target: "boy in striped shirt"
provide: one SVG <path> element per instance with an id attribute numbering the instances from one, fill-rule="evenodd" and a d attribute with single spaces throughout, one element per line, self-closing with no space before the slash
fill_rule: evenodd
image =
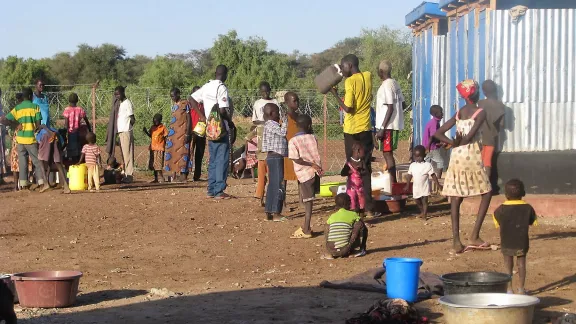
<path id="1" fill-rule="evenodd" d="M 368 234 L 368 229 L 356 212 L 350 210 L 351 199 L 345 192 L 337 195 L 335 200 L 336 206 L 339 210 L 335 213 L 331 215 L 327 221 L 328 227 L 326 238 L 326 246 L 328 253 L 324 258 L 331 259 L 341 257 L 360 257 L 366 255 L 366 245 Z"/>

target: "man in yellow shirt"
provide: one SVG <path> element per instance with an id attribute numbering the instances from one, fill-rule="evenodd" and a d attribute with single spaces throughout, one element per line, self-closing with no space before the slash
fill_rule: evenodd
<path id="1" fill-rule="evenodd" d="M 372 81 L 370 72 L 361 72 L 359 68 L 359 60 L 357 56 L 350 54 L 341 59 L 341 69 L 345 79 L 345 96 L 343 101 L 338 95 L 335 89 L 331 91 L 337 99 L 340 107 L 345 113 L 344 123 L 343 127 L 345 144 L 345 150 L 347 161 L 352 157 L 352 146 L 354 142 L 360 142 L 363 146 L 365 150 L 365 170 L 367 170 L 362 177 L 366 204 L 366 214 L 369 216 L 377 216 L 372 212 L 373 205 L 371 191 L 371 166 L 372 152 L 374 147 L 371 121 L 370 115 L 372 96 Z M 348 176 L 348 170 L 346 165 L 342 171 L 343 176 Z"/>

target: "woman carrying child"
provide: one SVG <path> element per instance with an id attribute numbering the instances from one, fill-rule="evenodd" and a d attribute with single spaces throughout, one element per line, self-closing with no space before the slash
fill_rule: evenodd
<path id="1" fill-rule="evenodd" d="M 457 85 L 458 92 L 466 100 L 466 105 L 457 111 L 455 115 L 438 129 L 434 136 L 441 141 L 452 146 L 451 158 L 446 175 L 442 195 L 451 197 L 451 215 L 453 238 L 453 253 L 459 254 L 475 249 L 489 250 L 490 245 L 482 240 L 479 235 L 491 198 L 491 186 L 482 162 L 479 131 L 486 118 L 486 113 L 477 104 L 480 94 L 478 84 L 472 80 L 465 80 Z M 459 231 L 460 207 L 464 198 L 482 195 L 474 228 L 470 237 L 470 244 L 466 247 L 461 243 Z M 444 134 L 456 125 L 456 137 L 452 140 Z"/>

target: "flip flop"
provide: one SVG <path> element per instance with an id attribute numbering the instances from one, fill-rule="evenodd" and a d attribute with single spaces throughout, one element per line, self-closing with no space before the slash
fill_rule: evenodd
<path id="1" fill-rule="evenodd" d="M 284 222 L 288 220 L 286 217 L 281 217 L 279 218 L 273 218 L 272 221 L 275 222 Z"/>
<path id="2" fill-rule="evenodd" d="M 292 239 L 308 239 L 313 237 L 313 235 L 304 233 L 302 228 L 301 227 L 295 231 L 290 237 Z"/>
<path id="3" fill-rule="evenodd" d="M 361 251 L 355 254 L 349 256 L 349 258 L 356 258 L 365 256 L 367 254 L 366 250 L 361 250 Z"/>
<path id="4" fill-rule="evenodd" d="M 469 245 L 465 247 L 464 252 L 476 250 L 491 250 L 491 247 L 489 243 L 485 242 L 483 244 L 479 245 Z"/>

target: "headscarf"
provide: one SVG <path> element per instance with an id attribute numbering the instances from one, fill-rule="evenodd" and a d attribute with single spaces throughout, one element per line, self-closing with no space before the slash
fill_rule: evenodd
<path id="1" fill-rule="evenodd" d="M 470 102 L 470 98 L 474 97 L 479 91 L 479 86 L 477 82 L 471 79 L 467 79 L 459 83 L 456 87 L 460 95 L 468 102 Z"/>

